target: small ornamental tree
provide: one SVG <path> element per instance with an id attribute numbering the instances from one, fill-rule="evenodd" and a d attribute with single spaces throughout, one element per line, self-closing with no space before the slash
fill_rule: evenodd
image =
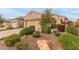
<path id="1" fill-rule="evenodd" d="M 72 26 L 73 24 L 72 20 L 71 22 L 70 20 L 68 23 L 68 26 Z"/>
<path id="2" fill-rule="evenodd" d="M 46 9 L 42 15 L 41 18 L 41 27 L 42 31 L 46 30 L 47 28 L 45 27 L 51 27 L 52 15 L 50 11 L 50 9 Z M 45 30 L 45 28 L 46 28 L 46 29 Z M 50 28 L 50 30 L 51 30 L 51 29 Z M 43 31 L 43 33 L 44 33 L 44 32 Z"/>
<path id="3" fill-rule="evenodd" d="M 2 15 L 0 15 L 0 24 L 4 22 L 4 17 L 3 19 Z"/>
<path id="4" fill-rule="evenodd" d="M 0 27 L 3 27 L 3 25 L 2 25 L 4 21 L 4 17 L 3 19 L 2 15 L 0 15 Z"/>
<path id="5" fill-rule="evenodd" d="M 78 29 L 72 25 L 70 26 L 68 26 L 66 31 L 68 31 L 66 32 L 74 35 L 77 35 L 78 37 Z"/>
<path id="6" fill-rule="evenodd" d="M 75 27 L 72 21 L 69 21 L 68 23 L 67 30 L 66 28 L 67 33 L 74 34 L 72 35 L 77 35 L 78 37 L 78 31 L 77 27 Z"/>
<path id="7" fill-rule="evenodd" d="M 41 26 L 46 25 L 47 25 L 51 24 L 51 20 L 52 20 L 50 9 L 46 9 L 42 15 L 41 18 Z"/>

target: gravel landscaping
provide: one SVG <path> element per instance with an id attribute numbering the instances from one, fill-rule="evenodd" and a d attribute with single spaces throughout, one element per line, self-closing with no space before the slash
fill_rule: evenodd
<path id="1" fill-rule="evenodd" d="M 27 49 L 28 50 L 39 50 L 40 49 L 37 44 L 38 39 L 39 40 L 42 41 L 46 40 L 47 44 L 49 44 L 52 51 L 53 50 L 62 50 L 63 49 L 57 37 L 52 33 L 53 34 L 41 34 L 41 37 L 37 38 L 33 38 L 32 35 L 24 36 L 21 38 L 21 41 L 24 41 L 29 43 L 29 45 Z M 3 40 L 0 40 L 0 50 L 15 50 L 15 47 L 6 47 L 4 44 Z M 46 44 L 42 43 L 44 47 L 44 45 Z M 47 50 L 49 49 L 44 49 Z M 40 45 L 40 44 L 39 43 L 39 45 Z"/>

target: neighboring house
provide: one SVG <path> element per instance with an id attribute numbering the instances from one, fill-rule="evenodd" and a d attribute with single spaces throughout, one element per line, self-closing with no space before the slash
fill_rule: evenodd
<path id="1" fill-rule="evenodd" d="M 74 25 L 77 27 L 79 27 L 79 20 L 78 20 L 74 22 Z"/>
<path id="2" fill-rule="evenodd" d="M 42 13 L 41 15 L 40 13 L 33 11 L 30 12 L 25 16 L 24 21 L 24 27 L 35 26 L 35 30 L 40 30 L 41 29 L 40 22 Z M 52 20 L 54 18 L 56 22 L 56 24 L 65 24 L 69 21 L 68 20 L 65 16 L 55 15 L 57 14 L 52 14 Z"/>
<path id="3" fill-rule="evenodd" d="M 19 18 L 12 19 L 8 21 L 4 21 L 3 25 L 6 29 L 13 28 L 23 28 L 24 26 L 24 17 L 17 17 Z"/>
<path id="4" fill-rule="evenodd" d="M 8 21 L 4 21 L 3 24 L 3 26 L 6 28 L 4 29 L 12 28 L 11 25 L 12 24 Z"/>
<path id="5" fill-rule="evenodd" d="M 20 18 L 11 19 L 10 23 L 11 23 L 12 28 L 20 28 L 24 27 L 24 17 L 18 17 Z"/>
<path id="6" fill-rule="evenodd" d="M 56 22 L 56 24 L 67 24 L 68 22 L 68 21 L 67 17 L 54 14 L 53 13 L 52 18 L 54 18 Z"/>

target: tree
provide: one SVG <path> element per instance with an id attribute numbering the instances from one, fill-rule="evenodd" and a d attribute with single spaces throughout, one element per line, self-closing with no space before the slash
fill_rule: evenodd
<path id="1" fill-rule="evenodd" d="M 68 25 L 71 26 L 73 25 L 73 21 L 68 21 Z"/>
<path id="2" fill-rule="evenodd" d="M 51 21 L 52 19 L 50 9 L 46 9 L 42 15 L 41 18 L 41 26 L 44 26 L 51 25 Z"/>
<path id="3" fill-rule="evenodd" d="M 50 11 L 50 9 L 46 9 L 42 15 L 41 18 L 41 28 L 43 33 L 47 33 L 47 34 L 51 33 L 51 26 L 52 22 L 51 24 L 52 18 L 52 16 L 50 15 L 52 15 Z"/>
<path id="4" fill-rule="evenodd" d="M 3 19 L 2 15 L 0 15 L 0 26 L 4 21 L 4 17 Z"/>
<path id="5" fill-rule="evenodd" d="M 2 15 L 0 15 L 0 27 L 3 27 L 4 17 L 3 19 Z"/>

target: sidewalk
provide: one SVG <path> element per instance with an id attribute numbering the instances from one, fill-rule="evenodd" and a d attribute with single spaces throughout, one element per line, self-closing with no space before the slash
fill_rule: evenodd
<path id="1" fill-rule="evenodd" d="M 47 40 L 37 40 L 37 44 L 40 50 L 51 50 L 46 41 Z"/>

